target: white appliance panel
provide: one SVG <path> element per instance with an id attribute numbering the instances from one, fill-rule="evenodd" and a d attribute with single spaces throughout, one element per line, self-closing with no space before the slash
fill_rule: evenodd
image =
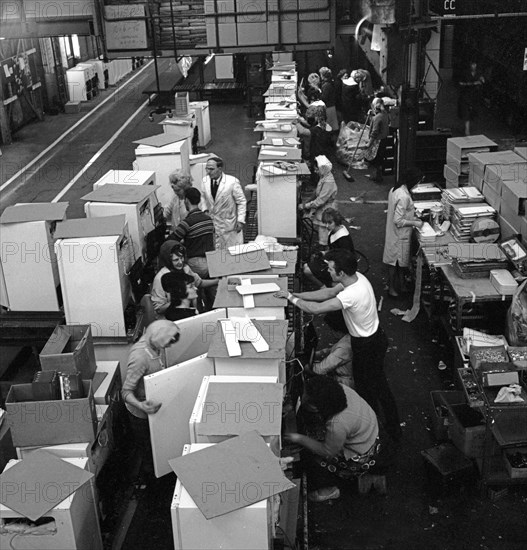
<path id="1" fill-rule="evenodd" d="M 145 377 L 145 386 L 146 398 L 155 402 L 160 402 L 162 406 L 156 414 L 148 417 L 150 429 L 155 475 L 161 477 L 171 471 L 168 460 L 182 455 L 184 445 L 190 443 L 188 424 L 198 392 L 204 377 L 214 374 L 214 367 L 213 360 L 202 355 L 198 357 Z"/>
<path id="2" fill-rule="evenodd" d="M 59 283 L 59 276 L 56 257 L 53 244 L 53 238 L 51 233 L 53 222 L 43 221 L 2 224 L 0 231 L 2 242 L 3 269 L 10 309 L 14 311 L 59 311 L 59 304 L 57 290 Z"/>

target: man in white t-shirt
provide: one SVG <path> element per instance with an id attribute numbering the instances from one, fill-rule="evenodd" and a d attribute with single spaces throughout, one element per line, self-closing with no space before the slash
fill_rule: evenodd
<path id="1" fill-rule="evenodd" d="M 398 412 L 394 397 L 389 387 L 384 371 L 384 359 L 388 344 L 386 336 L 379 324 L 376 301 L 373 289 L 368 279 L 357 271 L 357 259 L 355 253 L 342 249 L 328 251 L 325 257 L 332 280 L 337 283 L 334 287 L 321 289 L 316 291 L 292 294 L 282 291 L 276 294 L 285 298 L 304 311 L 311 314 L 322 314 L 340 310 L 351 338 L 351 344 L 353 355 L 353 375 L 356 391 L 367 401 L 377 414 L 382 410 L 386 431 L 396 442 L 402 438 Z"/>

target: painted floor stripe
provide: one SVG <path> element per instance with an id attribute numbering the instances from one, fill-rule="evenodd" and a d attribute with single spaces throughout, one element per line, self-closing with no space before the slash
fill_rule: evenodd
<path id="1" fill-rule="evenodd" d="M 114 97 L 117 93 L 122 92 L 122 90 L 145 70 L 154 62 L 152 60 L 136 73 L 127 81 L 123 85 L 119 87 L 110 95 L 78 121 L 51 144 L 28 164 L 22 168 L 8 180 L 0 186 L 0 192 L 2 191 L 28 170 L 44 156 L 54 147 L 58 144 L 68 135 L 101 107 L 108 101 Z"/>
<path id="2" fill-rule="evenodd" d="M 87 171 L 98 159 L 104 152 L 117 138 L 135 118 L 139 113 L 143 109 L 150 103 L 148 98 L 129 118 L 120 128 L 104 145 L 88 162 L 81 170 L 62 190 L 51 202 L 58 202 Z"/>

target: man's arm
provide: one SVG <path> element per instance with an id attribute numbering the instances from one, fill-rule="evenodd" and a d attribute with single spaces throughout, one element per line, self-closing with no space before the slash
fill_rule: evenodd
<path id="1" fill-rule="evenodd" d="M 315 302 L 307 301 L 297 298 L 293 297 L 292 302 L 298 307 L 302 310 L 313 315 L 327 313 L 334 311 L 342 310 L 342 304 L 338 298 L 332 298 L 323 302 Z"/>
<path id="2" fill-rule="evenodd" d="M 237 205 L 237 219 L 238 223 L 245 224 L 246 216 L 246 206 L 247 200 L 244 193 L 240 183 L 235 177 L 235 179 L 232 192 L 234 200 Z"/>
<path id="3" fill-rule="evenodd" d="M 180 223 L 175 229 L 173 232 L 173 235 L 176 239 L 180 241 L 184 241 L 189 229 L 188 223 L 184 220 L 180 222 Z"/>
<path id="4" fill-rule="evenodd" d="M 331 299 L 338 295 L 343 289 L 342 285 L 338 284 L 336 287 L 323 288 L 315 291 L 311 291 L 299 293 L 293 293 L 295 297 L 310 301 L 321 302 Z"/>

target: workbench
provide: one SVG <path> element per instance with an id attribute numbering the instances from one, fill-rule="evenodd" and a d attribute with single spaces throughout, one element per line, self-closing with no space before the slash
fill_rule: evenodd
<path id="1" fill-rule="evenodd" d="M 442 283 L 446 283 L 451 290 L 455 303 L 455 324 L 454 329 L 457 334 L 461 333 L 463 328 L 462 321 L 462 316 L 463 308 L 469 304 L 489 302 L 511 302 L 512 295 L 503 295 L 498 292 L 491 283 L 489 278 L 462 278 L 458 276 L 451 265 L 442 265 L 439 267 L 442 277 Z"/>

